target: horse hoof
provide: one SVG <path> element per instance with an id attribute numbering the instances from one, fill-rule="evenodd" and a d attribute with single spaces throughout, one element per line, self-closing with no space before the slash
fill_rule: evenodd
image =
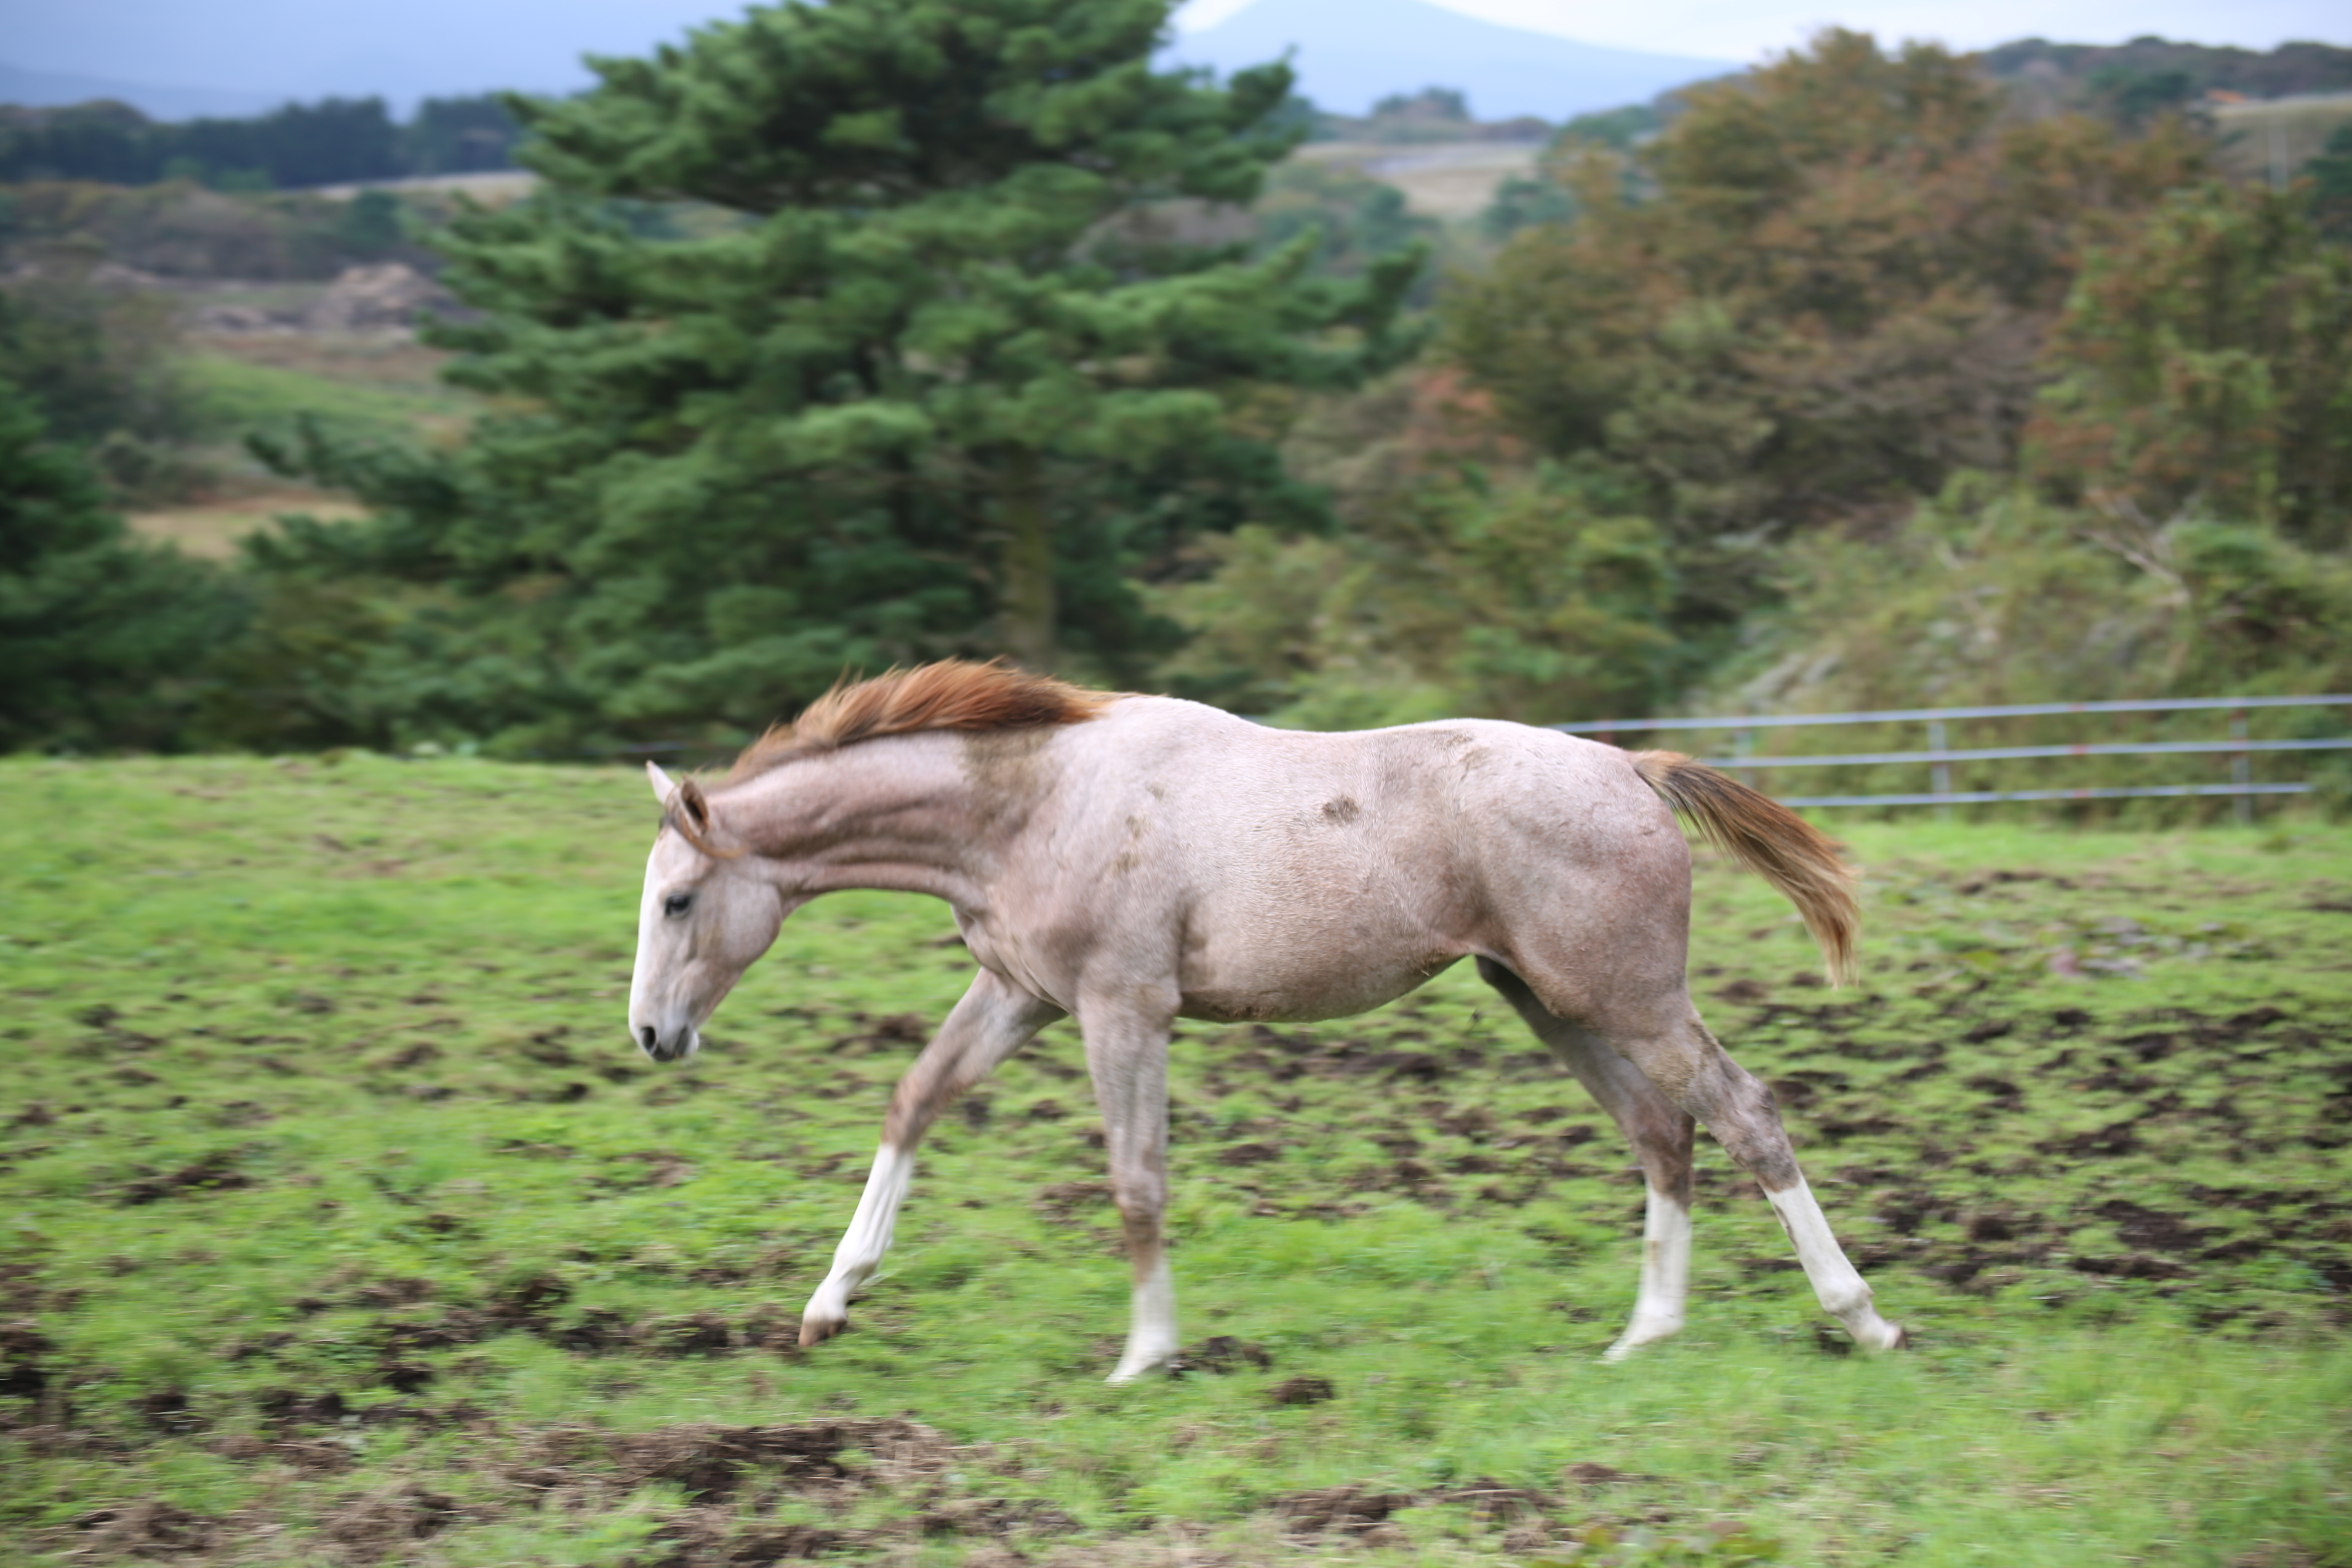
<path id="1" fill-rule="evenodd" d="M 823 1319 L 804 1317 L 800 1331 L 798 1343 L 804 1350 L 839 1334 L 847 1329 L 846 1318 Z"/>
<path id="2" fill-rule="evenodd" d="M 1166 1354 L 1132 1360 L 1124 1358 L 1106 1379 L 1107 1384 L 1113 1386 L 1128 1384 L 1149 1373 L 1164 1370 L 1172 1358 L 1172 1352 Z"/>
<path id="3" fill-rule="evenodd" d="M 1606 1363 L 1622 1363 L 1638 1350 L 1671 1338 L 1680 1331 L 1681 1324 L 1677 1322 L 1670 1326 L 1644 1327 L 1638 1325 L 1630 1328 L 1603 1352 L 1600 1359 Z"/>

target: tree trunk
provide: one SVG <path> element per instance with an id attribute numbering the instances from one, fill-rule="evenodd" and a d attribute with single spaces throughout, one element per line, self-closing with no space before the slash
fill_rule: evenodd
<path id="1" fill-rule="evenodd" d="M 1007 651 L 1021 666 L 1041 673 L 1052 669 L 1055 652 L 1056 600 L 1052 537 L 1039 455 L 1033 447 L 1015 447 L 1007 455 L 1002 495 L 1002 517 L 1004 537 L 1001 578 L 1002 639 Z"/>

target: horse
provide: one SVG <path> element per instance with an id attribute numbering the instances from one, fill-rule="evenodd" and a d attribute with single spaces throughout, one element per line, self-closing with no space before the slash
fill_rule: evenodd
<path id="1" fill-rule="evenodd" d="M 646 866 L 628 1016 L 633 1041 L 657 1063 L 691 1057 L 703 1025 L 796 908 L 828 890 L 868 888 L 924 893 L 947 902 L 977 973 L 891 1096 L 868 1181 L 830 1268 L 802 1314 L 800 1344 L 811 1347 L 845 1329 L 851 1301 L 885 1256 L 923 1132 L 949 1105 L 1055 1020 L 1076 1017 L 1095 1089 L 1132 1276 L 1130 1330 L 1109 1382 L 1125 1383 L 1173 1360 L 1180 1342 L 1165 1234 L 1168 1047 L 1177 1018 L 1237 1023 L 1352 1016 L 1406 994 L 1465 956 L 1620 1125 L 1646 1178 L 1644 1242 L 1632 1320 L 1605 1353 L 1612 1360 L 1681 1330 L 1688 1289 L 1694 1125 L 1703 1123 L 1762 1188 L 1823 1309 L 1868 1351 L 1904 1343 L 1839 1246 L 1802 1173 L 1767 1087 L 1735 1063 L 1701 1021 L 1685 984 L 1692 854 L 1675 816 L 1790 899 L 1814 935 L 1834 983 L 1854 975 L 1855 874 L 1820 830 L 1768 797 L 1675 752 L 1633 752 L 1514 722 L 1459 719 L 1341 734 L 1281 731 L 1179 699 L 1091 690 L 996 663 L 945 661 L 841 685 L 749 747 L 713 788 L 646 766 L 663 816 Z"/>

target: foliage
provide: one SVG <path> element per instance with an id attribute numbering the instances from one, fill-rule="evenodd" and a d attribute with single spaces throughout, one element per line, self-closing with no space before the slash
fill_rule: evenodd
<path id="1" fill-rule="evenodd" d="M 0 752 L 32 748 L 167 747 L 179 741 L 196 687 L 190 675 L 241 617 L 242 605 L 214 573 L 173 552 L 134 544 L 119 516 L 107 509 L 96 479 L 78 455 L 47 440 L 37 404 L 0 380 Z"/>
<path id="2" fill-rule="evenodd" d="M 1748 657 L 1774 671 L 1742 696 L 1821 710 L 2336 690 L 2352 682 L 2352 563 L 2311 553 L 2260 526 L 2186 517 L 2154 525 L 2123 509 L 2097 512 L 2058 507 L 1996 479 L 1963 475 L 1942 496 L 1884 533 L 1853 540 L 1823 535 L 1790 552 L 1788 597 Z"/>
<path id="3" fill-rule="evenodd" d="M 437 266 L 436 258 L 404 237 L 412 216 L 421 228 L 443 216 L 446 203 L 431 195 L 372 193 L 353 202 L 305 194 L 236 194 L 177 181 L 132 190 L 87 183 L 35 183 L 10 190 L 0 234 L 19 258 L 70 247 L 99 250 L 110 263 L 168 278 L 282 280 L 331 279 L 348 264 L 383 258 L 390 232 L 394 255 L 415 267 Z"/>
<path id="4" fill-rule="evenodd" d="M 1675 583 L 1655 525 L 1611 503 L 1622 498 L 1550 468 L 1489 470 L 1475 450 L 1447 450 L 1448 404 L 1458 393 L 1444 378 L 1404 375 L 1362 399 L 1328 407 L 1303 421 L 1285 455 L 1295 469 L 1332 486 L 1344 526 L 1328 537 L 1289 535 L 1258 525 L 1203 542 L 1208 575 L 1160 593 L 1154 605 L 1195 637 L 1159 671 L 1175 689 L 1304 729 L 1355 728 L 1469 713 L 1539 722 L 1643 711 L 1690 678 L 1690 653 L 1664 629 Z"/>
<path id="5" fill-rule="evenodd" d="M 1183 1026 L 1171 1062 L 1173 1257 L 1188 1346 L 1229 1345 L 1185 1377 L 1104 1389 L 1128 1295 L 1075 1029 L 1058 1025 L 982 1084 L 927 1140 L 893 1254 L 848 1335 L 799 1354 L 792 1319 L 846 1224 L 893 1081 L 971 973 L 936 902 L 842 893 L 803 908 L 722 1009 L 693 1062 L 656 1070 L 622 1030 L 631 924 L 654 815 L 634 772 L 348 757 L 0 765 L 0 983 L 12 999 L 9 1113 L 0 1122 L 10 1334 L 0 1345 L 0 1537 L 16 1563 L 213 1560 L 589 1563 L 772 1560 L 829 1548 L 827 1562 L 1200 1557 L 1279 1568 L 1358 1563 L 2061 1563 L 2340 1561 L 2351 1551 L 2347 1156 L 2337 1094 L 2352 986 L 2340 957 L 2352 830 L 2122 835 L 1914 822 L 1839 825 L 1866 871 L 1866 990 L 1802 989 L 1809 945 L 1768 888 L 1698 857 L 1694 960 L 1709 1026 L 1774 1089 L 1832 1219 L 1916 1348 L 1895 1357 L 1839 1356 L 1771 1211 L 1703 1138 L 1689 1329 L 1624 1366 L 1598 1362 L 1632 1300 L 1642 1216 L 1616 1132 L 1462 964 L 1382 1015 L 1326 1025 Z M 906 1413 L 955 1448 L 912 1476 L 881 1446 L 838 1464 L 761 1465 L 710 1428 L 849 1426 Z M 2066 979 L 2049 962 L 2067 949 L 2119 967 Z M 1277 1388 L 1321 1377 L 1335 1398 L 1277 1405 Z"/>
<path id="6" fill-rule="evenodd" d="M 2084 245 L 2116 233 L 2198 165 L 2195 143 L 2174 129 L 2132 142 L 2080 118 L 2003 123 L 1999 95 L 1962 58 L 1920 44 L 1888 56 L 1866 37 L 1834 30 L 1737 83 L 1689 89 L 1685 111 L 1630 159 L 1590 150 L 1568 165 L 1582 216 L 1573 226 L 1528 228 L 1504 248 L 1491 275 L 1458 289 L 1446 310 L 1450 352 L 1495 397 L 1507 422 L 1545 453 L 1601 462 L 1635 486 L 1681 551 L 1695 552 L 1906 504 L 1960 467 L 2006 468 L 2039 375 L 2034 358 Z"/>
<path id="7" fill-rule="evenodd" d="M 1442 241 L 1444 224 L 1410 211 L 1402 192 L 1354 168 L 1297 159 L 1277 165 L 1266 176 L 1264 191 L 1253 206 L 1254 243 L 1262 253 L 1275 253 L 1315 232 L 1314 266 L 1318 272 L 1336 277 L 1359 277 L 1398 266 L 1400 256 L 1412 255 L 1416 262 Z M 1428 270 L 1416 264 L 1407 300 L 1423 306 L 1432 296 L 1435 279 Z"/>
<path id="8" fill-rule="evenodd" d="M 1626 153 L 1657 135 L 1669 118 L 1664 106 L 1678 103 L 1679 94 L 1666 94 L 1657 101 L 1576 115 L 1561 125 L 1551 145 L 1556 152 L 1584 145 L 1606 147 Z"/>
<path id="9" fill-rule="evenodd" d="M 1373 118 L 1391 117 L 1402 120 L 1422 119 L 1435 121 L 1467 122 L 1472 120 L 1465 93 L 1461 89 L 1433 86 L 1413 93 L 1395 93 L 1385 96 L 1375 103 L 1371 111 Z"/>
<path id="10" fill-rule="evenodd" d="M 2328 235 L 2339 241 L 2352 240 L 2352 123 L 2347 123 L 2332 132 L 2320 154 L 2307 163 L 2302 174 L 2311 181 L 2311 195 L 2315 219 Z"/>
<path id="11" fill-rule="evenodd" d="M 2011 85 L 2053 77 L 2063 86 L 2063 100 L 2081 107 L 2144 117 L 2149 110 L 2179 104 L 2220 89 L 2259 100 L 2352 90 L 2352 48 L 2315 42 L 2288 42 L 2268 51 L 2170 41 L 2157 36 L 2143 36 L 2117 45 L 2074 45 L 2032 37 L 1998 46 L 1982 56 L 1985 68 L 1997 79 Z"/>
<path id="12" fill-rule="evenodd" d="M 1522 229 L 1537 226 L 1568 224 L 1577 216 L 1578 208 L 1572 194 L 1567 187 L 1541 170 L 1532 174 L 1511 174 L 1500 182 L 1490 203 L 1476 219 L 1482 237 L 1493 244 L 1507 241 Z"/>
<path id="13" fill-rule="evenodd" d="M 1489 123 L 1475 120 L 1463 90 L 1433 85 L 1412 93 L 1395 92 L 1378 100 L 1367 116 L 1350 116 L 1316 110 L 1303 100 L 1293 100 L 1308 110 L 1313 140 L 1417 144 L 1479 140 L 1538 141 L 1551 131 L 1544 121 L 1528 115 Z"/>
<path id="14" fill-rule="evenodd" d="M 1750 620 L 1741 654 L 1716 676 L 1696 710 L 1808 712 L 2340 691 L 2352 680 L 2352 561 L 2304 549 L 2263 526 L 2185 515 L 2154 525 L 2126 502 L 2095 510 L 2055 506 L 2016 480 L 1964 475 L 1898 525 L 1864 537 L 1821 534 L 1798 542 L 1782 556 L 1782 605 Z M 2117 757 L 1964 763 L 1951 783 L 1961 790 L 2222 783 L 2221 756 Z M 2107 721 L 2079 717 L 1968 721 L 1950 743 L 1969 746 L 2071 744 L 2087 739 L 2215 741 L 2222 734 L 2219 715 L 2191 712 Z M 1818 730 L 1776 738 L 1774 750 L 1851 752 L 1917 748 L 1917 724 Z M 2253 713 L 2258 739 L 2345 735 L 2341 713 L 2299 709 Z M 1909 792 L 1930 786 L 1924 765 L 1839 769 L 1834 787 L 1857 793 Z M 2334 778 L 2342 759 L 2294 755 L 2254 758 L 2255 778 Z M 2143 802 L 2112 810 L 2177 815 L 2176 803 Z"/>
<path id="15" fill-rule="evenodd" d="M 9 279 L 0 289 L 0 360 L 16 388 L 32 400 L 51 436 L 85 446 L 118 432 L 146 442 L 186 435 L 193 416 L 172 360 L 179 340 L 172 305 L 160 296 L 106 284 L 96 273 L 97 257 L 89 250 L 59 247 L 43 252 L 34 269 Z"/>
<path id="16" fill-rule="evenodd" d="M 2032 432 L 2031 470 L 2055 494 L 2131 505 L 2155 517 L 2194 511 L 2280 527 L 2289 537 L 2326 549 L 2352 544 L 2352 250 L 2322 242 L 2299 196 L 2210 185 L 2176 194 L 2130 237 L 2092 254 L 2051 343 L 2050 362 L 2059 379 L 2042 395 Z"/>
<path id="17" fill-rule="evenodd" d="M 425 100 L 408 126 L 396 124 L 381 98 L 328 98 L 310 104 L 289 102 L 264 115 L 159 123 L 123 103 L 102 100 L 54 110 L 0 105 L 0 182 L 90 181 L 130 186 L 183 178 L 235 190 L 293 187 L 508 167 L 517 127 L 498 98 L 478 96 Z"/>
<path id="18" fill-rule="evenodd" d="M 1390 321 L 1417 257 L 1397 257 L 1352 280 L 1313 278 L 1310 237 L 1255 259 L 1224 248 L 1136 240 L 1115 220 L 1163 202 L 1245 203 L 1296 133 L 1267 129 L 1289 86 L 1284 68 L 1243 72 L 1223 89 L 1150 69 L 1160 0 L 859 0 L 753 12 L 656 58 L 599 61 L 602 86 L 569 101 L 517 100 L 546 190 L 529 204 L 463 216 L 445 237 L 451 284 L 488 319 L 441 335 L 463 353 L 452 378 L 504 401 L 458 456 L 391 462 L 310 447 L 310 471 L 353 483 L 382 516 L 335 546 L 336 559 L 461 595 L 472 630 L 510 654 L 470 671 L 463 732 L 528 749 L 701 721 L 751 728 L 812 696 L 846 667 L 1003 648 L 1041 666 L 1064 657 L 1116 679 L 1165 637 L 1129 585 L 1194 537 L 1254 517 L 1310 521 L 1314 498 L 1281 476 L 1264 425 L 1267 384 L 1342 385 L 1396 352 Z M 632 225 L 615 204 L 683 202 L 727 212 L 731 223 L 686 235 Z M 436 663 L 414 682 L 454 686 Z"/>
<path id="19" fill-rule="evenodd" d="M 404 173 L 417 174 L 470 173 L 510 168 L 521 129 L 499 96 L 483 95 L 425 98 L 399 137 Z"/>

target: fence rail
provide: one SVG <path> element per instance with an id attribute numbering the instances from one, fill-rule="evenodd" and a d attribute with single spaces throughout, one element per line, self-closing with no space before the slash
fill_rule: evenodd
<path id="1" fill-rule="evenodd" d="M 2255 797 L 2307 794 L 2314 786 L 2308 782 L 2255 783 L 2250 773 L 2254 754 L 2352 750 L 2352 737 L 2259 740 L 2247 735 L 2250 710 L 2337 707 L 2352 710 L 2352 695 L 2334 695 L 2125 700 L 1894 710 L 1802 715 L 1714 716 L 1589 721 L 1549 726 L 1563 732 L 1595 736 L 1613 743 L 1620 735 L 1728 730 L 1734 731 L 1734 754 L 1704 759 L 1710 766 L 1733 770 L 1921 764 L 1930 767 L 1932 788 L 1926 792 L 1779 796 L 1785 805 L 1801 806 L 1880 806 L 2211 796 L 2234 797 L 2239 820 L 2249 820 Z M 1957 791 L 1951 787 L 1951 764 L 2010 760 L 2221 754 L 2231 758 L 2232 780 L 2228 784 L 2176 784 Z M 1954 721 L 2194 711 L 2227 712 L 2231 734 L 2223 741 L 2080 742 L 1954 749 L 1948 745 L 1947 725 Z M 1924 723 L 1928 744 L 1926 750 L 1758 755 L 1751 749 L 1756 731 L 1864 723 Z"/>

